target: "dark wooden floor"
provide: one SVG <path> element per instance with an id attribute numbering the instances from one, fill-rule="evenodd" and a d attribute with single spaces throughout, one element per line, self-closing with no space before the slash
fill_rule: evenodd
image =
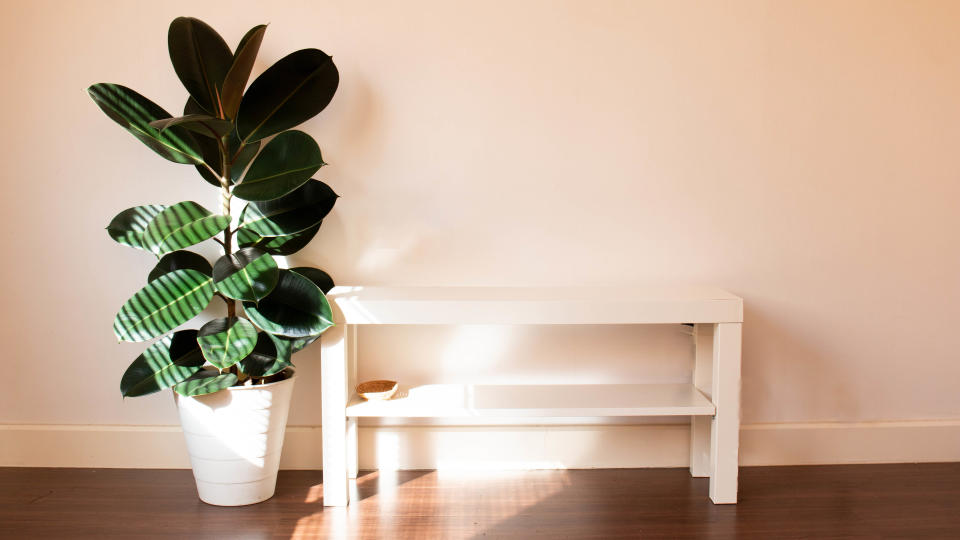
<path id="1" fill-rule="evenodd" d="M 322 508 L 322 475 L 318 472 L 281 472 L 275 498 L 251 507 L 221 508 L 205 505 L 196 498 L 190 471 L 0 468 L 0 539 L 163 538 L 369 538 L 373 539 L 548 538 L 960 538 L 960 463 L 941 464 L 741 468 L 741 504 L 716 506 L 708 501 L 706 479 L 691 479 L 684 469 L 541 471 L 476 473 L 417 471 L 394 473 L 365 472 L 357 481 L 354 494 L 360 501 L 347 508 Z"/>

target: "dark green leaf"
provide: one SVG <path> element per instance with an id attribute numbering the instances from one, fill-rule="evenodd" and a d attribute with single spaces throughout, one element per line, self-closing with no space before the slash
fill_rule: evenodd
<path id="1" fill-rule="evenodd" d="M 295 272 L 311 280 L 325 294 L 329 292 L 335 285 L 330 275 L 324 271 L 316 268 L 308 267 L 297 267 L 293 268 L 290 268 L 290 271 Z"/>
<path id="2" fill-rule="evenodd" d="M 206 112 L 215 116 L 221 117 L 221 105 L 220 90 L 233 59 L 231 51 L 220 35 L 207 24 L 195 18 L 187 17 L 179 17 L 170 23 L 168 34 L 168 44 L 170 57 L 177 75 L 189 93 Z"/>
<path id="3" fill-rule="evenodd" d="M 127 209 L 121 212 L 111 220 L 106 229 L 111 238 L 121 244 L 148 251 L 150 249 L 144 245 L 144 233 L 150 221 L 167 207 L 163 205 L 145 205 Z"/>
<path id="4" fill-rule="evenodd" d="M 333 325 L 331 308 L 320 289 L 308 279 L 296 273 L 281 269 L 279 281 L 271 294 L 256 304 L 252 302 L 244 302 L 244 310 L 251 321 L 263 330 L 272 334 L 289 337 L 304 337 L 321 333 Z"/>
<path id="5" fill-rule="evenodd" d="M 320 334 L 312 335 L 300 338 L 292 338 L 288 339 L 291 345 L 291 354 L 298 352 L 302 350 L 320 338 L 321 336 Z"/>
<path id="6" fill-rule="evenodd" d="M 330 56 L 317 49 L 304 49 L 288 55 L 269 68 L 254 81 L 242 99 L 236 119 L 239 136 L 245 141 L 256 141 L 299 125 L 322 111 L 331 101 L 339 82 L 339 74 Z"/>
<path id="7" fill-rule="evenodd" d="M 183 114 L 185 116 L 199 114 L 208 115 L 208 112 L 204 110 L 196 100 L 192 97 L 188 97 L 184 107 Z"/>
<path id="8" fill-rule="evenodd" d="M 258 234 L 241 227 L 237 229 L 236 236 L 239 247 L 259 247 L 255 245 L 261 242 L 265 239 Z"/>
<path id="9" fill-rule="evenodd" d="M 257 341 L 257 330 L 248 320 L 241 318 L 220 318 L 208 322 L 201 327 L 197 339 L 204 356 L 208 362 L 220 369 L 228 368 L 247 356 L 253 349 Z"/>
<path id="10" fill-rule="evenodd" d="M 221 100 L 226 117 L 235 118 L 239 107 L 242 95 L 248 81 L 266 29 L 266 25 L 258 25 L 247 32 L 241 40 L 234 54 L 232 64 L 226 76 L 222 87 Z"/>
<path id="11" fill-rule="evenodd" d="M 173 205 L 159 213 L 149 224 L 144 234 L 144 243 L 150 250 L 158 255 L 188 247 L 210 238 L 224 230 L 230 223 L 230 217 L 221 215 L 215 215 L 198 204 L 190 200 Z"/>
<path id="12" fill-rule="evenodd" d="M 308 244 L 314 237 L 320 229 L 321 223 L 314 226 L 301 232 L 289 235 L 276 237 L 262 237 L 258 234 L 243 228 L 239 229 L 237 233 L 238 242 L 241 247 L 256 247 L 276 256 L 287 256 L 297 252 Z"/>
<path id="13" fill-rule="evenodd" d="M 276 262 L 270 254 L 255 248 L 244 248 L 233 254 L 221 257 L 214 265 L 213 274 L 215 285 L 219 291 L 230 298 L 239 300 L 258 301 L 268 295 L 277 283 L 279 276 L 279 270 Z"/>
<path id="14" fill-rule="evenodd" d="M 232 373 L 226 373 L 220 374 L 216 371 L 210 370 L 202 370 L 185 381 L 174 386 L 174 391 L 178 394 L 185 396 L 196 396 L 214 393 L 232 386 L 236 384 L 238 379 L 236 375 Z"/>
<path id="15" fill-rule="evenodd" d="M 166 336 L 151 345 L 131 364 L 122 377 L 120 385 L 121 392 L 124 397 L 134 397 L 150 394 L 172 386 L 185 380 L 200 370 L 205 362 L 197 341 L 197 330 L 183 330 Z"/>
<path id="16" fill-rule="evenodd" d="M 289 193 L 306 183 L 314 173 L 324 165 L 319 146 L 310 136 L 301 131 L 291 130 L 280 134 L 270 141 L 266 145 L 250 166 L 242 182 L 234 189 L 233 194 L 242 199 L 250 201 L 264 201 L 278 198 Z"/>
<path id="17" fill-rule="evenodd" d="M 201 255 L 188 251 L 175 251 L 162 257 L 157 264 L 151 271 L 148 276 L 148 282 L 152 282 L 160 276 L 176 270 L 185 269 L 192 269 L 209 276 L 212 276 L 212 268 L 209 262 Z"/>
<path id="18" fill-rule="evenodd" d="M 264 237 L 284 236 L 303 231 L 320 223 L 332 209 L 338 197 L 328 185 L 318 180 L 311 180 L 287 196 L 272 200 L 248 204 L 241 213 L 240 222 L 241 226 Z"/>
<path id="19" fill-rule="evenodd" d="M 174 162 L 197 164 L 203 161 L 199 146 L 193 136 L 184 128 L 176 126 L 162 132 L 149 124 L 153 121 L 171 118 L 170 114 L 153 102 L 134 91 L 121 85 L 99 83 L 88 88 L 88 92 L 97 105 L 114 121 L 122 126 L 162 157 Z"/>
<path id="20" fill-rule="evenodd" d="M 250 162 L 257 153 L 261 145 L 260 141 L 241 146 L 235 130 L 228 135 L 228 150 L 233 161 L 231 165 L 231 183 L 235 183 L 240 179 Z M 204 159 L 218 174 L 222 173 L 222 161 L 219 146 L 215 140 L 208 138 L 198 138 Z M 211 173 L 205 166 L 197 165 L 197 170 L 206 181 L 216 187 L 220 188 L 220 177 Z"/>
<path id="21" fill-rule="evenodd" d="M 208 305 L 214 294 L 212 278 L 193 269 L 181 269 L 162 275 L 137 292 L 122 306 L 115 319 L 113 329 L 116 336 L 122 341 L 144 341 L 164 334 L 196 316 Z"/>
<path id="22" fill-rule="evenodd" d="M 219 174 L 222 174 L 222 160 L 218 143 L 213 139 L 206 137 L 198 137 L 197 142 L 204 160 L 217 174 L 212 173 L 206 166 L 198 165 L 195 167 L 203 179 L 213 186 L 219 188 L 221 187 Z"/>
<path id="23" fill-rule="evenodd" d="M 255 377 L 266 377 L 278 373 L 290 365 L 291 347 L 291 341 L 263 332 L 258 335 L 256 346 L 247 357 L 240 361 L 240 368 L 245 374 Z"/>
<path id="24" fill-rule="evenodd" d="M 244 174 L 251 162 L 257 154 L 261 145 L 261 141 L 249 143 L 241 147 L 239 139 L 234 133 L 230 139 L 230 150 L 233 161 L 231 167 L 231 179 L 233 183 L 238 182 Z"/>
<path id="25" fill-rule="evenodd" d="M 217 118 L 204 114 L 192 114 L 183 116 L 159 120 L 150 122 L 151 127 L 158 129 L 162 132 L 174 126 L 181 126 L 186 129 L 202 135 L 209 138 L 219 138 L 231 132 L 233 128 L 233 124 L 230 121 Z"/>

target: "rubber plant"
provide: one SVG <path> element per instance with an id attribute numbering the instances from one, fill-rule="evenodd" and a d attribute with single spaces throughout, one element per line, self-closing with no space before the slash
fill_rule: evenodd
<path id="1" fill-rule="evenodd" d="M 122 306 L 112 328 L 119 341 L 140 342 L 157 339 L 126 370 L 119 385 L 123 396 L 142 396 L 170 387 L 186 397 L 212 393 L 236 385 L 262 384 L 283 378 L 292 356 L 333 325 L 330 306 L 324 295 L 334 284 L 323 270 L 305 267 L 282 269 L 275 256 L 289 256 L 304 247 L 316 234 L 338 197 L 328 185 L 312 177 L 324 164 L 318 144 L 305 132 L 291 129 L 320 113 L 330 102 L 339 84 L 339 74 L 330 56 L 317 49 L 296 50 L 267 69 L 246 88 L 267 26 L 252 27 L 233 52 L 214 28 L 195 18 L 179 17 L 169 26 L 168 47 L 174 70 L 189 94 L 181 116 L 174 116 L 136 91 L 118 84 L 100 83 L 88 87 L 88 93 L 105 114 L 166 160 L 195 167 L 201 178 L 219 191 L 219 214 L 193 201 L 137 206 L 121 211 L 107 226 L 108 235 L 120 244 L 147 252 L 157 258 L 144 286 Z M 207 308 L 216 296 L 225 314 L 195 329 L 177 329 Z M 188 248 L 209 240 L 219 243 L 224 254 L 213 263 Z M 233 197 L 247 202 L 236 220 L 230 213 Z"/>

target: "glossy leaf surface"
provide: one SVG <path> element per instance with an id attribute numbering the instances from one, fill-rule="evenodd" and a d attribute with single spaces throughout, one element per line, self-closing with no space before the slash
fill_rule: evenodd
<path id="1" fill-rule="evenodd" d="M 334 287 L 334 283 L 331 277 L 325 272 L 315 268 L 305 267 L 290 268 L 291 272 L 297 273 L 311 280 L 325 294 Z M 319 339 L 321 335 L 319 334 L 296 338 L 288 338 L 291 348 L 291 354 L 300 351 Z"/>
<path id="2" fill-rule="evenodd" d="M 272 334 L 289 337 L 304 337 L 321 333 L 333 325 L 331 308 L 320 289 L 308 279 L 294 272 L 281 270 L 279 280 L 272 293 L 258 303 L 244 302 L 244 310 L 251 321 L 263 330 Z"/>
<path id="3" fill-rule="evenodd" d="M 242 146 L 234 131 L 228 137 L 228 150 L 231 161 L 231 183 L 236 183 L 242 176 L 247 167 L 259 150 L 261 142 L 259 141 Z M 218 174 L 222 174 L 222 160 L 219 147 L 216 141 L 209 138 L 198 138 L 204 159 Z M 197 169 L 200 174 L 207 182 L 216 187 L 220 188 L 220 180 L 219 176 L 214 175 L 204 166 L 198 164 Z"/>
<path id="4" fill-rule="evenodd" d="M 293 130 L 281 133 L 269 141 L 250 166 L 242 181 L 234 190 L 234 195 L 247 201 L 265 201 L 278 198 L 291 192 L 306 183 L 314 173 L 324 165 L 319 147 L 312 137 L 301 131 Z"/>
<path id="5" fill-rule="evenodd" d="M 266 377 L 278 373 L 291 364 L 290 359 L 292 352 L 291 341 L 261 331 L 258 336 L 257 343 L 253 350 L 247 357 L 240 361 L 240 368 L 245 374 L 255 377 Z"/>
<path id="6" fill-rule="evenodd" d="M 197 330 L 184 330 L 166 336 L 149 346 L 128 368 L 121 379 L 120 388 L 123 397 L 133 397 L 151 394 L 179 383 L 185 380 L 199 371 L 205 362 L 197 341 Z"/>
<path id="7" fill-rule="evenodd" d="M 201 255 L 188 251 L 175 251 L 163 256 L 151 271 L 148 276 L 148 282 L 152 282 L 160 276 L 176 270 L 185 269 L 191 269 L 202 273 L 208 276 L 212 276 L 212 268 L 209 262 Z"/>
<path id="8" fill-rule="evenodd" d="M 206 137 L 213 138 L 221 137 L 229 133 L 233 129 L 233 125 L 230 121 L 217 118 L 204 114 L 191 114 L 183 116 L 150 122 L 150 126 L 160 130 L 161 132 L 175 126 L 181 126 L 186 129 Z"/>
<path id="9" fill-rule="evenodd" d="M 221 257 L 215 264 L 213 270 L 214 282 L 218 290 L 226 296 L 238 300 L 257 301 L 268 295 L 277 283 L 279 276 L 279 270 L 276 262 L 270 254 L 255 248 L 244 248 L 232 254 Z"/>
<path id="10" fill-rule="evenodd" d="M 187 380 L 176 385 L 173 388 L 176 393 L 185 396 L 196 396 L 214 393 L 232 386 L 236 384 L 238 380 L 237 376 L 232 373 L 226 373 L 220 374 L 216 371 L 210 370 L 202 370 L 195 374 Z"/>
<path id="11" fill-rule="evenodd" d="M 196 100 L 192 97 L 188 97 L 184 107 L 183 114 L 184 116 L 200 114 L 204 115 L 208 115 L 208 112 L 203 109 Z"/>
<path id="12" fill-rule="evenodd" d="M 248 320 L 241 318 L 220 318 L 208 322 L 202 326 L 197 336 L 197 340 L 206 360 L 220 369 L 225 369 L 235 364 L 250 354 L 257 342 L 257 330 Z"/>
<path id="13" fill-rule="evenodd" d="M 147 98 L 124 86 L 106 83 L 99 83 L 88 88 L 88 93 L 104 113 L 165 159 L 179 163 L 201 163 L 203 159 L 199 146 L 193 136 L 184 127 L 176 126 L 162 132 L 149 124 L 154 121 L 170 118 L 170 114 Z"/>
<path id="14" fill-rule="evenodd" d="M 115 319 L 113 329 L 118 340 L 132 342 L 143 341 L 163 335 L 197 315 L 208 305 L 214 293 L 212 278 L 191 268 L 174 271 L 160 276 L 135 294 L 122 306 Z"/>
<path id="15" fill-rule="evenodd" d="M 290 268 L 290 271 L 295 272 L 307 278 L 315 284 L 325 294 L 329 292 L 335 285 L 330 275 L 324 271 L 316 268 L 308 267 L 296 267 L 294 268 Z"/>
<path id="16" fill-rule="evenodd" d="M 315 334 L 313 335 L 307 336 L 299 338 L 289 338 L 288 340 L 291 345 L 291 350 L 293 354 L 302 350 L 320 338 L 322 336 L 319 334 Z"/>
<path id="17" fill-rule="evenodd" d="M 338 197 L 328 185 L 317 180 L 311 180 L 288 195 L 274 200 L 248 204 L 241 213 L 240 222 L 241 226 L 264 237 L 284 236 L 303 231 L 320 223 L 332 209 Z"/>
<path id="18" fill-rule="evenodd" d="M 266 25 L 258 25 L 247 32 L 241 40 L 234 54 L 231 66 L 224 80 L 221 95 L 221 100 L 225 116 L 229 118 L 235 118 L 240 104 L 242 95 L 248 81 L 266 29 Z"/>
<path id="19" fill-rule="evenodd" d="M 150 250 L 158 255 L 188 247 L 210 238 L 223 231 L 230 223 L 230 217 L 221 215 L 215 215 L 198 204 L 191 201 L 186 201 L 168 207 L 151 220 L 144 234 L 144 243 Z"/>
<path id="20" fill-rule="evenodd" d="M 339 83 L 339 74 L 330 56 L 317 49 L 304 49 L 287 55 L 269 68 L 254 81 L 242 98 L 236 120 L 239 135 L 243 141 L 256 141 L 299 125 L 319 113 L 330 103 Z"/>
<path id="21" fill-rule="evenodd" d="M 310 228 L 300 232 L 289 235 L 274 237 L 262 237 L 258 234 L 241 227 L 237 232 L 237 236 L 238 242 L 241 247 L 256 247 L 268 253 L 278 256 L 287 256 L 297 252 L 308 244 L 314 237 L 320 229 L 321 223 Z"/>
<path id="22" fill-rule="evenodd" d="M 189 93 L 206 112 L 215 116 L 220 116 L 221 105 L 220 90 L 234 57 L 223 38 L 211 27 L 198 19 L 190 17 L 178 17 L 171 22 L 168 32 L 168 49 L 175 72 Z"/>
<path id="23" fill-rule="evenodd" d="M 261 141 L 257 141 L 245 145 L 236 150 L 231 146 L 231 155 L 233 160 L 231 164 L 231 178 L 233 183 L 238 182 L 243 177 L 251 162 L 258 153 L 261 145 Z M 239 140 L 235 136 L 231 138 L 231 145 L 235 139 L 239 146 Z"/>
<path id="24" fill-rule="evenodd" d="M 126 209 L 113 218 L 106 228 L 110 237 L 118 243 L 139 249 L 150 251 L 148 247 L 144 245 L 144 234 L 149 223 L 152 219 L 167 207 L 163 205 L 145 205 Z"/>

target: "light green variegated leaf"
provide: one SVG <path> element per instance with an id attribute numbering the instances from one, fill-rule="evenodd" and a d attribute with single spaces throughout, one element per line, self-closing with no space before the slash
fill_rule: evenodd
<path id="1" fill-rule="evenodd" d="M 183 330 L 166 336 L 151 345 L 131 364 L 122 377 L 120 385 L 121 392 L 124 397 L 133 397 L 151 394 L 179 383 L 193 375 L 201 369 L 205 361 L 197 342 L 197 330 Z"/>
<path id="2" fill-rule="evenodd" d="M 230 217 L 221 215 L 215 215 L 198 204 L 191 201 L 186 201 L 171 206 L 163 211 L 151 220 L 144 234 L 144 244 L 153 252 L 159 255 L 188 247 L 210 238 L 223 231 L 230 223 Z"/>
<path id="3" fill-rule="evenodd" d="M 241 227 L 236 230 L 236 239 L 240 247 L 257 247 L 257 244 L 263 241 L 265 237 L 262 237 L 258 234 Z"/>
<path id="4" fill-rule="evenodd" d="M 167 207 L 163 205 L 145 205 L 126 209 L 113 218 L 106 228 L 110 237 L 120 244 L 143 250 L 150 251 L 144 244 L 144 233 L 150 221 Z"/>
<path id="5" fill-rule="evenodd" d="M 104 113 L 165 159 L 179 163 L 199 164 L 203 162 L 202 154 L 196 141 L 186 129 L 176 126 L 163 132 L 151 126 L 150 122 L 172 117 L 166 111 L 145 97 L 130 89 L 120 85 L 104 83 L 99 83 L 88 88 L 88 93 Z"/>
<path id="6" fill-rule="evenodd" d="M 214 393 L 232 386 L 236 384 L 238 380 L 237 376 L 232 373 L 226 373 L 220 374 L 216 371 L 210 370 L 202 370 L 185 381 L 180 383 L 173 387 L 174 391 L 178 394 L 185 396 L 196 396 Z"/>
<path id="7" fill-rule="evenodd" d="M 319 146 L 309 135 L 301 131 L 291 130 L 280 134 L 268 142 L 250 166 L 241 183 L 234 188 L 233 194 L 242 199 L 250 201 L 265 201 L 275 199 L 287 194 L 306 183 L 316 171 L 324 165 Z"/>
<path id="8" fill-rule="evenodd" d="M 197 315 L 208 305 L 214 294 L 212 278 L 193 269 L 181 269 L 159 276 L 131 297 L 121 308 L 114 321 L 113 330 L 119 340 L 135 342 L 148 340 L 163 335 Z"/>
<path id="9" fill-rule="evenodd" d="M 255 248 L 244 248 L 233 254 L 221 257 L 215 264 L 213 270 L 214 283 L 219 291 L 230 298 L 249 301 L 257 301 L 267 296 L 277 283 L 279 276 L 279 270 L 276 262 L 270 254 Z"/>
<path id="10" fill-rule="evenodd" d="M 332 209 L 338 196 L 327 184 L 317 180 L 311 180 L 295 191 L 283 197 L 273 200 L 248 204 L 241 213 L 240 224 L 243 228 L 265 237 L 285 236 L 304 231 L 320 223 Z"/>
<path id="11" fill-rule="evenodd" d="M 212 276 L 212 268 L 209 262 L 201 255 L 188 251 L 175 251 L 162 257 L 157 264 L 151 271 L 148 276 L 148 282 L 154 281 L 160 276 L 175 270 L 186 269 L 192 269 L 200 272 L 208 276 Z"/>
<path id="12" fill-rule="evenodd" d="M 252 322 L 264 331 L 280 336 L 299 338 L 321 333 L 333 325 L 331 308 L 326 298 L 317 286 L 308 279 L 294 272 L 281 269 L 279 281 L 272 292 L 258 303 L 248 302 L 243 303 L 245 312 Z"/>
<path id="13" fill-rule="evenodd" d="M 300 232 L 285 236 L 269 237 L 262 237 L 258 234 L 252 231 L 242 228 L 237 231 L 237 236 L 238 244 L 242 247 L 255 247 L 276 256 L 287 256 L 297 252 L 308 244 L 316 235 L 320 228 L 321 224 L 316 225 Z"/>
<path id="14" fill-rule="evenodd" d="M 210 363 L 220 369 L 228 368 L 244 358 L 253 350 L 257 340 L 257 330 L 248 320 L 240 318 L 222 318 L 210 321 L 201 327 L 197 339 L 204 356 Z"/>
<path id="15" fill-rule="evenodd" d="M 247 357 L 240 361 L 240 368 L 245 374 L 255 377 L 267 377 L 275 374 L 292 365 L 290 361 L 292 350 L 290 341 L 262 331 L 258 336 L 256 345 L 251 353 Z"/>

